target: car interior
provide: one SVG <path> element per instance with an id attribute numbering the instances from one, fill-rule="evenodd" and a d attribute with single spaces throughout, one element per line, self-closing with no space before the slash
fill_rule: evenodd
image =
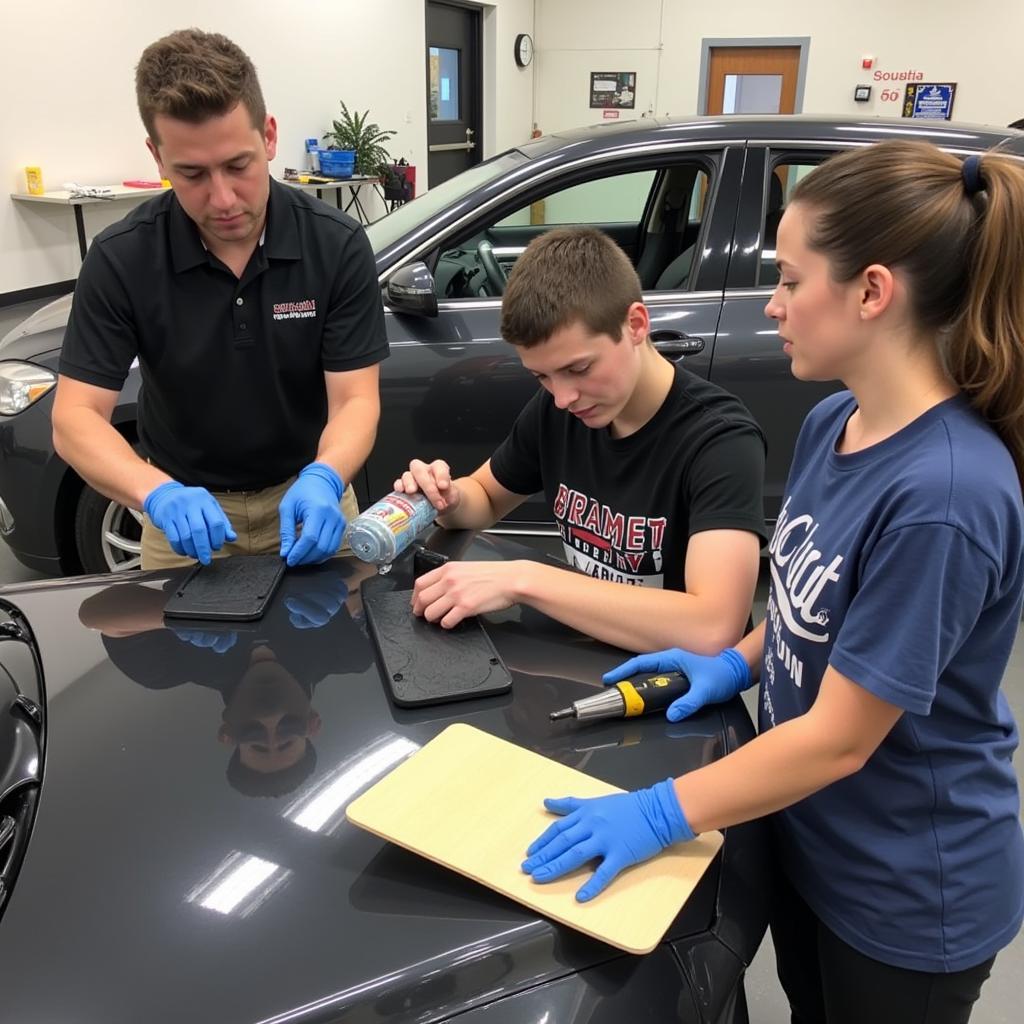
<path id="1" fill-rule="evenodd" d="M 645 290 L 674 291 L 688 288 L 695 266 L 695 256 L 711 183 L 706 169 L 695 163 L 650 172 L 653 178 L 639 221 L 594 221 L 588 223 L 613 237 L 632 260 Z M 500 297 L 504 292 L 509 272 L 532 239 L 562 224 L 546 221 L 544 199 L 534 202 L 440 252 L 434 269 L 435 289 L 439 299 Z M 581 226 L 584 221 L 573 221 L 572 226 Z"/>
<path id="2" fill-rule="evenodd" d="M 775 261 L 778 228 L 790 194 L 801 176 L 811 170 L 817 164 L 794 164 L 783 163 L 774 167 L 768 178 L 768 193 L 766 205 L 761 257 L 758 273 L 758 286 L 773 286 L 778 283 L 779 273 Z"/>

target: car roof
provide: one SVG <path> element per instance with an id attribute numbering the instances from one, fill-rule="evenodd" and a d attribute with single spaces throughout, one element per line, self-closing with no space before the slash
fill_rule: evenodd
<path id="1" fill-rule="evenodd" d="M 562 148 L 616 148 L 649 141 L 656 135 L 660 143 L 672 138 L 703 140 L 710 144 L 754 140 L 777 144 L 810 141 L 840 146 L 858 142 L 874 142 L 892 138 L 916 138 L 950 148 L 987 149 L 1003 143 L 1011 153 L 1024 153 L 1024 132 L 999 126 L 902 118 L 802 115 L 745 115 L 677 117 L 641 117 L 631 120 L 600 123 L 556 132 L 517 147 L 528 157 L 538 157 Z"/>

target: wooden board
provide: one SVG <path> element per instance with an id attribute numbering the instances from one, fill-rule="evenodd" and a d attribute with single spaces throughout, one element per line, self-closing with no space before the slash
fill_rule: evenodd
<path id="1" fill-rule="evenodd" d="M 673 847 L 653 859 L 623 872 L 601 895 L 585 905 L 575 901 L 575 893 L 596 866 L 595 862 L 555 882 L 539 885 L 520 870 L 528 846 L 556 818 L 542 807 L 544 797 L 590 797 L 622 792 L 613 786 L 465 724 L 453 724 L 348 806 L 347 817 L 356 825 L 475 880 L 555 920 L 626 951 L 643 955 L 656 947 L 723 843 L 721 832 L 705 833 L 693 842 Z"/>

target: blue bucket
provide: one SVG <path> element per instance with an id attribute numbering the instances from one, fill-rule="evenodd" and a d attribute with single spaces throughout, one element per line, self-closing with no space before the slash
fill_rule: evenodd
<path id="1" fill-rule="evenodd" d="M 320 174 L 337 178 L 349 178 L 354 174 L 355 152 L 351 150 L 328 150 L 320 149 L 319 154 Z"/>

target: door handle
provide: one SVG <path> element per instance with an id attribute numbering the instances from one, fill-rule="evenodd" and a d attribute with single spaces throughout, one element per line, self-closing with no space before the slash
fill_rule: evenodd
<path id="1" fill-rule="evenodd" d="M 457 143 L 435 144 L 428 146 L 428 152 L 453 151 L 469 151 L 476 148 L 475 142 L 467 142 L 465 143 Z"/>
<path id="2" fill-rule="evenodd" d="M 688 355 L 693 355 L 703 351 L 706 343 L 705 339 L 693 336 L 674 330 L 657 330 L 650 333 L 650 338 L 654 346 L 659 353 L 674 362 Z"/>

